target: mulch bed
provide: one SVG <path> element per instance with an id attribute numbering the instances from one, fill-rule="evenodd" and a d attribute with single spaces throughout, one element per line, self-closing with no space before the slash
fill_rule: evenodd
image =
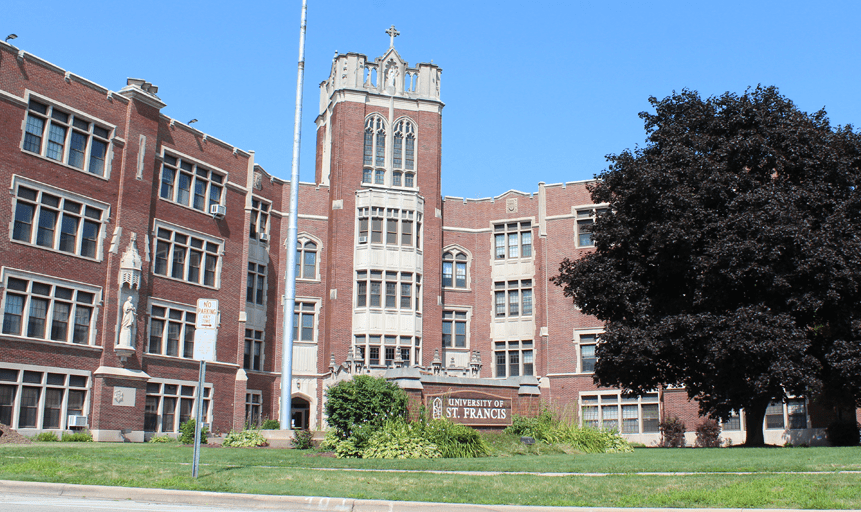
<path id="1" fill-rule="evenodd" d="M 31 441 L 6 425 L 0 424 L 0 444 L 31 444 Z"/>

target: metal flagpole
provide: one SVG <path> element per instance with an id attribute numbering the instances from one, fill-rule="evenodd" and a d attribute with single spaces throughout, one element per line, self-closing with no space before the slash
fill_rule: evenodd
<path id="1" fill-rule="evenodd" d="M 301 121 L 304 71 L 307 0 L 303 0 L 302 7 L 296 99 L 294 123 L 293 150 L 290 189 L 290 204 L 288 230 L 286 245 L 287 251 L 287 268 L 285 286 L 284 315 L 282 338 L 282 362 L 281 383 L 280 428 L 286 430 L 291 428 L 292 372 L 293 332 L 295 297 L 295 274 L 297 239 L 298 192 L 299 180 L 299 157 L 301 134 Z"/>
<path id="2" fill-rule="evenodd" d="M 196 402 L 195 425 L 194 447 L 193 456 L 193 478 L 197 478 L 198 476 L 201 436 L 202 424 L 203 394 L 205 379 L 206 361 L 201 359 L 199 371 L 199 381 L 197 391 Z"/>

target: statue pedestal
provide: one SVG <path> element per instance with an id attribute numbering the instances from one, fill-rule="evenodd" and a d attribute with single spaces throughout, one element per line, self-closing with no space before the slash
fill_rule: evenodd
<path id="1" fill-rule="evenodd" d="M 135 354 L 135 349 L 131 347 L 115 346 L 114 350 L 117 355 L 122 363 L 125 363 L 128 358 Z"/>

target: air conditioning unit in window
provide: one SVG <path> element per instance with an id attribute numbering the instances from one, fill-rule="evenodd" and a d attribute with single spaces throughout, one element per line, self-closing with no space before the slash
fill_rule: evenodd
<path id="1" fill-rule="evenodd" d="M 263 242 L 268 242 L 270 237 L 269 238 L 269 234 L 265 233 L 260 233 L 259 238 L 260 241 Z"/>
<path id="2" fill-rule="evenodd" d="M 212 204 L 210 207 L 210 214 L 217 218 L 223 218 L 226 213 L 226 208 L 224 205 L 216 204 Z"/>
<path id="3" fill-rule="evenodd" d="M 363 243 L 367 243 L 367 236 L 359 236 L 358 239 L 358 243 L 363 244 Z"/>
<path id="4" fill-rule="evenodd" d="M 88 427 L 88 417 L 79 415 L 68 415 L 68 427 Z"/>

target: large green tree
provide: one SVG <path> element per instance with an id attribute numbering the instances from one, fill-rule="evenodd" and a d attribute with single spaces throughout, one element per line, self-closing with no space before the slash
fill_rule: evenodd
<path id="1" fill-rule="evenodd" d="M 830 399 L 852 408 L 861 395 L 861 194 L 861 139 L 851 126 L 832 128 L 824 111 L 805 114 L 775 88 L 758 87 L 739 95 L 729 93 L 703 100 L 696 91 L 684 90 L 661 100 L 650 98 L 654 113 L 641 112 L 647 134 L 645 147 L 608 156 L 609 166 L 591 188 L 593 202 L 609 204 L 609 213 L 600 217 L 592 228 L 596 251 L 580 259 L 563 261 L 554 280 L 585 314 L 594 315 L 607 324 L 596 354 L 595 382 L 640 394 L 667 385 L 682 385 L 704 414 L 724 418 L 733 410 L 746 409 L 747 445 L 763 444 L 762 422 L 767 405 L 791 395 Z"/>

